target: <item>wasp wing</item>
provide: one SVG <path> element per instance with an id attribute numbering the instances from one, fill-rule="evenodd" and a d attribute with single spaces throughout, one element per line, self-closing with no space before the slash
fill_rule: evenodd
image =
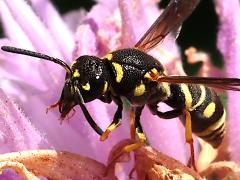
<path id="1" fill-rule="evenodd" d="M 210 87 L 227 90 L 240 91 L 240 79 L 236 78 L 227 78 L 209 77 L 200 77 L 182 76 L 162 76 L 164 77 L 159 77 L 157 80 L 157 82 L 162 82 L 173 83 L 180 84 L 178 83 L 195 84 L 202 84 Z"/>
<path id="2" fill-rule="evenodd" d="M 200 1 L 201 0 L 171 0 L 171 1 L 167 7 L 164 11 L 157 19 L 143 36 L 140 40 L 136 43 L 135 48 L 139 49 L 145 52 L 148 51 L 158 44 L 168 33 L 174 29 L 178 28 L 181 24 L 193 11 L 196 7 Z"/>

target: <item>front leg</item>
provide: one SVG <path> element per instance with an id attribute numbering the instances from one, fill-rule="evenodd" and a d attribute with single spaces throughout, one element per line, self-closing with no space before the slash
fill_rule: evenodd
<path id="1" fill-rule="evenodd" d="M 95 131 L 97 134 L 102 135 L 103 133 L 102 129 L 97 125 L 91 116 L 87 109 L 83 103 L 82 96 L 78 87 L 76 86 L 74 86 L 76 94 L 76 100 L 82 111 L 86 119 L 90 125 Z"/>
<path id="2" fill-rule="evenodd" d="M 144 145 L 146 140 L 146 137 L 144 133 L 140 122 L 140 118 L 142 111 L 144 107 L 145 106 L 140 106 L 142 107 L 131 108 L 131 114 L 135 114 L 130 116 L 130 122 L 134 122 L 130 124 L 132 125 L 130 126 L 134 125 L 134 127 L 131 127 L 131 138 L 134 139 L 136 139 L 133 136 L 133 130 L 135 135 L 136 134 L 138 138 L 138 141 L 135 143 L 128 145 L 124 147 L 121 153 L 128 153 L 135 150 L 140 147 Z"/>
<path id="3" fill-rule="evenodd" d="M 113 121 L 111 123 L 107 128 L 104 133 L 100 136 L 100 140 L 102 141 L 106 140 L 111 132 L 119 126 L 122 119 L 123 104 L 120 98 L 119 97 L 115 97 L 117 98 L 114 98 L 114 102 L 118 105 L 118 107 L 114 115 Z"/>

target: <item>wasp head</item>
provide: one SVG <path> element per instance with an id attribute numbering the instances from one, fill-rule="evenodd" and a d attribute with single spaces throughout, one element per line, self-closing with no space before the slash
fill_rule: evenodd
<path id="1" fill-rule="evenodd" d="M 108 81 L 109 77 L 107 68 L 105 62 L 99 58 L 94 56 L 81 56 L 72 64 L 71 69 L 71 73 L 67 73 L 64 86 L 59 103 L 59 110 L 63 119 L 74 106 L 80 103 L 89 102 L 95 100 L 101 96 L 107 91 L 108 87 Z"/>

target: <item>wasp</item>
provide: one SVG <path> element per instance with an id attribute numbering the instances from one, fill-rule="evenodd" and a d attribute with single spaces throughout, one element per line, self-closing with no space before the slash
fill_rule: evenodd
<path id="1" fill-rule="evenodd" d="M 217 94 L 212 88 L 218 88 L 239 91 L 240 79 L 234 78 L 213 78 L 182 76 L 167 76 L 160 61 L 146 53 L 160 43 L 168 33 L 179 26 L 192 12 L 198 4 L 200 0 L 185 1 L 183 0 L 172 0 L 163 12 L 133 48 L 120 49 L 109 53 L 102 58 L 88 55 L 81 56 L 75 60 L 71 66 L 68 65 L 62 60 L 43 54 L 13 47 L 5 46 L 1 47 L 2 50 L 10 52 L 34 57 L 53 62 L 63 67 L 66 71 L 65 83 L 59 101 L 50 107 L 58 107 L 62 119 L 72 110 L 74 106 L 79 105 L 86 119 L 91 126 L 100 136 L 100 140 L 103 141 L 108 137 L 110 133 L 120 125 L 122 117 L 123 105 L 123 98 L 130 102 L 131 108 L 130 116 L 131 124 L 131 138 L 134 139 L 137 134 L 138 140 L 134 143 L 124 147 L 123 152 L 130 152 L 145 144 L 146 138 L 141 125 L 140 119 L 143 108 L 146 106 L 151 110 L 152 114 L 164 119 L 169 119 L 177 117 L 183 117 L 182 121 L 185 126 L 185 130 L 186 142 L 190 144 L 191 150 L 191 161 L 194 166 L 194 150 L 193 145 L 192 132 L 209 143 L 214 147 L 218 147 L 224 138 L 226 119 L 226 112 Z M 84 104 L 99 98 L 104 103 L 116 102 L 117 109 L 114 115 L 113 120 L 104 132 L 97 124 L 96 124 Z M 166 112 L 162 112 L 158 110 L 158 103 L 162 102 L 167 104 L 173 109 Z"/>

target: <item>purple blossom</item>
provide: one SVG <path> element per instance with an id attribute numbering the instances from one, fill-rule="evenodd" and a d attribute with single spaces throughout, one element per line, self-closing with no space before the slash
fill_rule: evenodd
<path id="1" fill-rule="evenodd" d="M 216 11 L 219 15 L 220 21 L 220 25 L 218 37 L 218 46 L 224 56 L 225 62 L 226 73 L 228 77 L 240 77 L 240 62 L 239 64 L 240 56 L 240 4 L 238 0 L 234 0 L 226 2 L 219 0 L 216 3 Z M 240 155 L 239 151 L 240 147 L 240 122 L 239 120 L 240 114 L 239 110 L 240 96 L 239 92 L 228 92 L 228 119 L 229 145 L 229 149 L 231 157 L 234 161 L 240 162 Z"/>
<path id="2" fill-rule="evenodd" d="M 106 141 L 100 143 L 98 135 L 94 132 L 86 121 L 80 109 L 76 107 L 76 113 L 71 119 L 60 124 L 58 120 L 60 115 L 57 110 L 52 110 L 46 116 L 45 111 L 47 106 L 57 101 L 60 95 L 64 82 L 65 73 L 62 68 L 52 63 L 24 56 L 6 53 L 1 51 L 0 56 L 0 131 L 1 143 L 0 152 L 5 153 L 25 150 L 46 148 L 76 153 L 106 164 L 108 156 L 113 146 L 122 139 L 129 138 L 130 134 L 128 120 L 130 115 L 127 108 L 124 113 L 122 125 L 110 135 Z M 0 40 L 0 45 L 10 45 L 40 52 L 62 59 L 69 64 L 79 56 L 84 54 L 102 56 L 111 51 L 125 47 L 132 47 L 152 23 L 160 12 L 155 1 L 144 0 L 134 1 L 123 0 L 107 2 L 98 0 L 96 5 L 87 13 L 82 10 L 71 12 L 63 17 L 59 14 L 48 0 L 31 0 L 29 4 L 22 0 L 1 0 L 0 5 L 0 20 L 3 26 L 5 38 Z M 151 146 L 161 152 L 186 163 L 188 158 L 188 148 L 185 142 L 184 129 L 178 119 L 165 121 L 153 116 L 148 109 L 144 109 L 141 121 Z M 172 74 L 183 74 L 181 63 L 173 61 L 179 58 L 179 53 L 173 37 L 169 36 L 164 41 L 162 45 L 155 48 L 151 52 Z M 116 109 L 116 104 L 107 105 L 97 100 L 87 104 L 87 107 L 97 124 L 104 130 L 109 125 Z M 127 172 L 123 172 L 123 177 L 128 176 Z M 160 109 L 168 109 L 163 104 Z M 235 56 L 232 61 L 237 62 Z M 217 4 L 221 5 L 220 0 Z M 230 117 L 235 120 L 238 118 Z"/>

